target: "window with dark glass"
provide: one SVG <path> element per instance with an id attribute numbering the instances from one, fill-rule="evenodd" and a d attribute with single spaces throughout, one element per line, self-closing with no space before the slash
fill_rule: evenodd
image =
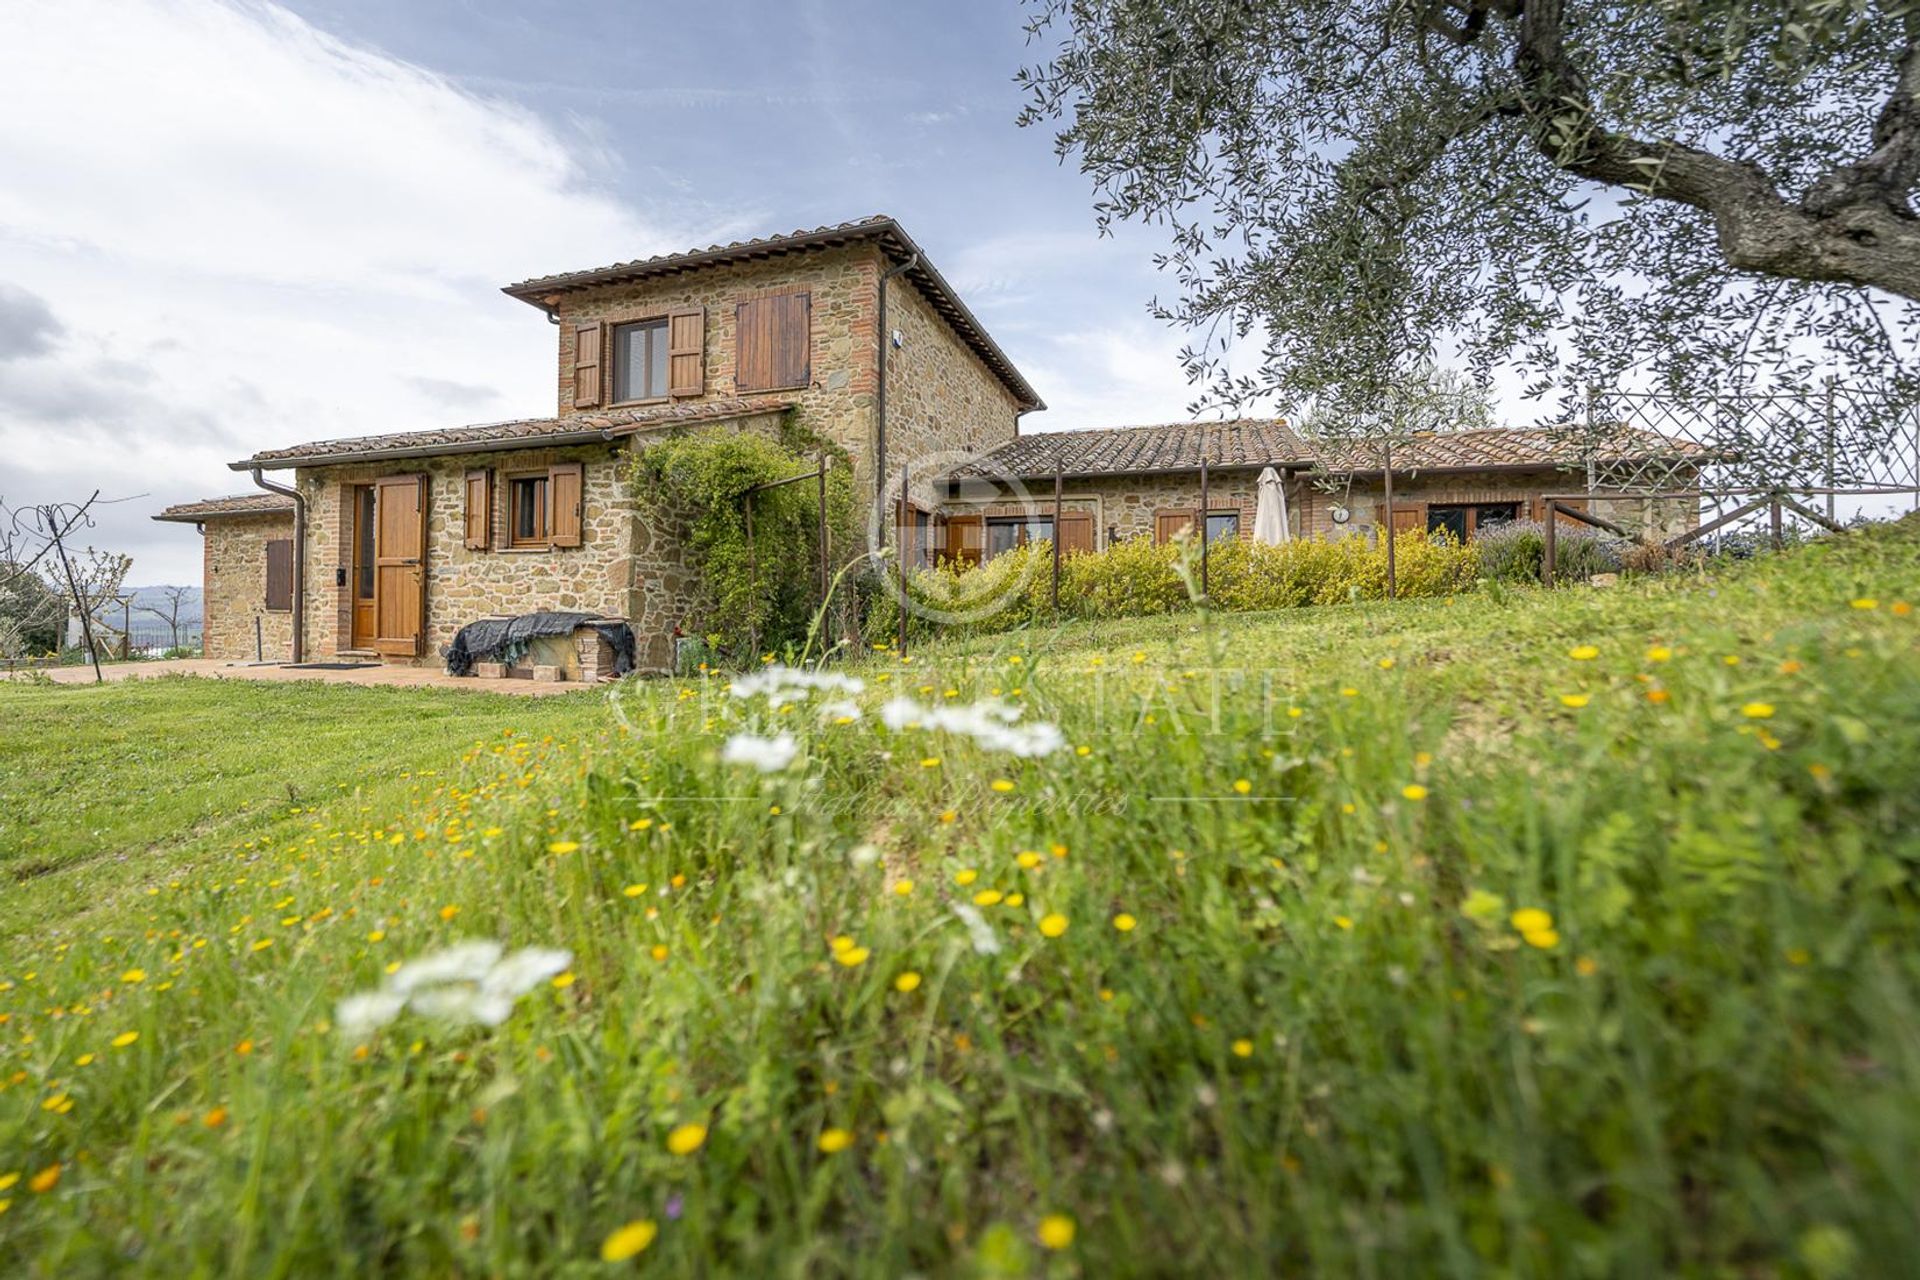
<path id="1" fill-rule="evenodd" d="M 375 530 L 375 489 L 369 485 L 355 488 L 355 532 L 354 545 L 355 599 L 370 600 L 374 597 L 375 568 L 374 552 Z"/>
<path id="2" fill-rule="evenodd" d="M 1206 537 L 1209 542 L 1225 538 L 1237 538 L 1239 533 L 1239 514 L 1234 512 L 1218 513 L 1208 513 L 1206 521 Z"/>
<path id="3" fill-rule="evenodd" d="M 1053 524 L 1051 518 L 1028 519 L 1017 517 L 990 519 L 987 524 L 986 555 L 989 559 L 998 554 L 1032 542 L 1051 540 Z"/>
<path id="4" fill-rule="evenodd" d="M 615 326 L 612 332 L 613 400 L 617 403 L 662 398 L 668 396 L 669 356 L 668 320 L 662 319 Z"/>
<path id="5" fill-rule="evenodd" d="M 547 519 L 547 476 L 543 475 L 510 478 L 509 482 L 510 512 L 510 543 L 515 546 L 530 545 L 545 546 L 548 538 Z"/>

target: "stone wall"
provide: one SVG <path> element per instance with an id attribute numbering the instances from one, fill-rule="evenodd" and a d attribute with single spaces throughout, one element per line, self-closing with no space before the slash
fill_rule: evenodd
<path id="1" fill-rule="evenodd" d="M 203 526 L 203 655 L 209 658 L 252 660 L 256 653 L 255 619 L 259 619 L 260 653 L 267 661 L 285 661 L 291 658 L 292 628 L 290 611 L 266 609 L 266 542 L 293 538 L 293 517 L 291 511 L 261 515 L 225 516 L 207 520 Z"/>
<path id="2" fill-rule="evenodd" d="M 896 484 L 902 465 L 908 466 L 911 500 L 924 509 L 932 509 L 938 495 L 931 476 L 953 465 L 960 455 L 972 456 L 1007 443 L 1016 436 L 1016 397 L 930 306 L 922 293 L 902 274 L 889 282 L 887 326 L 903 335 L 899 348 L 889 347 L 887 367 L 887 476 L 882 484 Z"/>
<path id="3" fill-rule="evenodd" d="M 768 261 L 707 268 L 631 285 L 613 285 L 561 295 L 558 312 L 558 404 L 561 417 L 583 411 L 573 408 L 574 325 L 597 320 L 609 325 L 665 316 L 673 308 L 697 305 L 705 309 L 704 394 L 679 400 L 685 404 L 741 396 L 786 398 L 795 401 L 794 425 L 835 443 L 855 461 L 857 492 L 870 494 L 877 335 L 875 313 L 880 254 L 872 245 L 785 255 Z M 738 391 L 734 385 L 736 304 L 749 298 L 802 287 L 811 293 L 810 385 L 801 389 L 762 392 Z"/>
<path id="4" fill-rule="evenodd" d="M 632 555 L 635 515 L 625 480 L 626 451 L 615 444 L 550 449 L 528 449 L 300 470 L 297 483 L 309 502 L 306 632 L 310 655 L 334 655 L 351 647 L 352 508 L 346 496 L 351 486 L 371 483 L 382 475 L 427 474 L 426 636 L 417 665 L 434 665 L 461 626 L 489 614 L 520 614 L 545 609 L 579 611 L 634 620 L 637 608 Z M 581 547 L 511 549 L 507 548 L 507 475 L 520 471 L 542 471 L 553 462 L 583 463 L 584 504 Z M 492 546 L 486 550 L 465 548 L 465 473 L 479 467 L 491 468 L 494 492 Z"/>

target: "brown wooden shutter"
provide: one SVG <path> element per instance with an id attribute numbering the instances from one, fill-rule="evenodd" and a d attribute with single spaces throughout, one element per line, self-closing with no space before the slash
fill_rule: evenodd
<path id="1" fill-rule="evenodd" d="M 465 546 L 469 549 L 485 550 L 490 547 L 492 526 L 491 473 L 487 468 L 469 469 L 465 474 Z"/>
<path id="2" fill-rule="evenodd" d="M 944 558 L 957 564 L 977 565 L 981 563 L 984 545 L 984 529 L 983 518 L 977 515 L 947 517 Z"/>
<path id="3" fill-rule="evenodd" d="M 670 313 L 668 323 L 669 363 L 669 395 L 676 397 L 699 396 L 704 392 L 704 365 L 703 361 L 705 310 L 698 306 L 676 310 Z"/>
<path id="4" fill-rule="evenodd" d="M 1397 532 L 1404 532 L 1414 530 L 1425 530 L 1428 516 L 1427 503 L 1397 503 L 1393 506 L 1391 516 L 1393 529 Z"/>
<path id="5" fill-rule="evenodd" d="M 1061 552 L 1065 555 L 1094 551 L 1092 516 L 1085 513 L 1062 513 L 1060 520 Z"/>
<path id="6" fill-rule="evenodd" d="M 287 611 L 291 609 L 293 588 L 293 541 L 289 539 L 278 539 L 265 542 L 265 608 L 270 611 Z"/>
<path id="7" fill-rule="evenodd" d="M 735 384 L 737 390 L 756 391 L 799 388 L 810 384 L 810 293 L 798 292 L 745 300 L 736 305 L 736 357 Z"/>
<path id="8" fill-rule="evenodd" d="M 603 326 L 599 322 L 575 325 L 574 334 L 573 404 L 575 408 L 599 406 L 602 402 Z"/>
<path id="9" fill-rule="evenodd" d="M 1173 539 L 1184 528 L 1193 526 L 1195 515 L 1194 509 L 1164 509 L 1156 513 L 1154 537 L 1156 543 L 1165 543 Z"/>
<path id="10" fill-rule="evenodd" d="M 549 544 L 554 547 L 579 547 L 582 541 L 583 511 L 583 463 L 554 464 L 548 470 L 548 516 Z"/>

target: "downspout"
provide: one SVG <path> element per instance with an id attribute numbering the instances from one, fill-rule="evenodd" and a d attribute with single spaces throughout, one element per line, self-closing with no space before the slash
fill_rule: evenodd
<path id="1" fill-rule="evenodd" d="M 890 268 L 879 276 L 876 319 L 878 334 L 874 466 L 876 504 L 880 504 L 887 474 L 887 359 L 890 337 L 887 321 L 887 284 L 893 277 L 918 265 L 920 256 L 915 252 L 905 261 Z M 907 495 L 900 495 L 904 503 Z"/>
<path id="2" fill-rule="evenodd" d="M 297 665 L 304 659 L 304 614 L 307 506 L 306 501 L 296 488 L 283 485 L 266 479 L 260 466 L 251 467 L 251 476 L 255 484 L 262 489 L 291 498 L 294 504 L 294 555 L 291 609 L 291 624 L 292 634 L 291 661 Z"/>

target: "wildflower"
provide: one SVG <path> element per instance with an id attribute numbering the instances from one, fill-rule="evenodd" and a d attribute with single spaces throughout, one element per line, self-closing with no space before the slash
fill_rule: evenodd
<path id="1" fill-rule="evenodd" d="M 1415 783 L 1406 785 L 1401 789 L 1401 793 L 1407 800 L 1416 802 L 1424 800 L 1430 793 L 1425 786 Z"/>
<path id="2" fill-rule="evenodd" d="M 1645 652 L 1645 660 L 1651 663 L 1664 663 L 1671 660 L 1673 652 L 1669 646 L 1652 646 Z"/>
<path id="3" fill-rule="evenodd" d="M 882 723 L 896 733 L 914 725 L 974 739 L 981 746 L 1022 758 L 1036 758 L 1054 753 L 1066 745 L 1056 726 L 1039 722 L 1019 724 L 1022 709 L 991 701 L 965 706 L 922 706 L 905 697 L 892 699 L 881 710 Z M 996 781 L 996 790 L 1012 790 L 1011 782 L 1002 789 Z"/>
<path id="4" fill-rule="evenodd" d="M 722 750 L 723 763 L 748 765 L 766 774 L 786 769 L 798 753 L 798 745 L 792 734 L 784 732 L 772 738 L 765 738 L 745 733 L 738 733 L 729 738 Z"/>
<path id="5" fill-rule="evenodd" d="M 1004 896 L 1001 891 L 993 889 L 987 889 L 974 894 L 973 901 L 975 905 L 983 907 L 999 904 Z"/>
<path id="6" fill-rule="evenodd" d="M 838 673 L 792 668 L 779 664 L 765 666 L 761 672 L 741 677 L 733 682 L 729 690 L 731 696 L 741 700 L 763 695 L 770 704 L 827 691 L 851 695 L 865 691 L 864 681 Z"/>
<path id="7" fill-rule="evenodd" d="M 1115 915 L 1112 919 L 1112 925 L 1118 931 L 1125 933 L 1133 931 L 1137 925 L 1137 919 L 1132 915 L 1124 912 Z"/>
<path id="8" fill-rule="evenodd" d="M 1553 917 L 1547 912 L 1537 908 L 1523 908 L 1514 912 L 1510 917 L 1510 923 L 1515 930 L 1523 934 L 1533 932 L 1548 930 L 1553 927 Z"/>
<path id="9" fill-rule="evenodd" d="M 1598 962 L 1590 956 L 1581 956 L 1576 960 L 1575 967 L 1577 972 L 1582 976 L 1591 976 L 1597 972 L 1599 968 Z"/>
<path id="10" fill-rule="evenodd" d="M 566 855 L 577 851 L 580 847 L 578 841 L 566 840 L 551 842 L 548 847 L 549 853 L 555 855 Z"/>
<path id="11" fill-rule="evenodd" d="M 0 1192 L 7 1191 L 19 1181 L 21 1175 L 17 1172 L 10 1172 L 0 1176 Z"/>
<path id="12" fill-rule="evenodd" d="M 1057 912 L 1044 915 L 1039 922 L 1038 927 L 1042 935 L 1048 938 L 1057 938 L 1063 935 L 1069 929 L 1069 922 L 1066 916 Z"/>
<path id="13" fill-rule="evenodd" d="M 460 912 L 461 908 L 456 905 L 451 904 L 441 907 L 438 913 L 441 920 L 451 922 Z"/>
<path id="14" fill-rule="evenodd" d="M 1667 690 L 1655 688 L 1648 691 L 1646 696 L 1649 702 L 1658 705 L 1667 703 L 1670 699 L 1670 694 Z"/>
<path id="15" fill-rule="evenodd" d="M 1590 703 L 1590 695 L 1583 694 L 1563 694 L 1559 696 L 1559 700 L 1563 706 L 1573 709 L 1585 708 Z"/>
<path id="16" fill-rule="evenodd" d="M 657 962 L 663 962 L 669 957 L 670 951 L 669 947 L 663 944 L 656 944 L 650 950 L 651 957 Z"/>
<path id="17" fill-rule="evenodd" d="M 273 940 L 264 938 L 255 941 L 249 949 L 256 954 L 269 948 L 273 945 Z"/>
<path id="18" fill-rule="evenodd" d="M 1243 796 L 1249 794 L 1252 788 L 1250 780 L 1243 778 L 1234 780 L 1233 787 L 1234 791 Z"/>
<path id="19" fill-rule="evenodd" d="M 691 1154 L 703 1145 L 708 1135 L 707 1125 L 695 1123 L 688 1123 L 676 1127 L 669 1133 L 666 1145 L 671 1154 L 683 1156 Z"/>
<path id="20" fill-rule="evenodd" d="M 852 1145 L 855 1136 L 846 1129 L 834 1127 L 824 1130 L 819 1136 L 817 1144 L 820 1151 L 827 1154 L 837 1154 Z"/>
<path id="21" fill-rule="evenodd" d="M 1851 607 L 1857 610 L 1870 611 L 1878 608 L 1879 603 L 1876 598 L 1868 597 L 1860 597 L 1850 601 Z"/>
<path id="22" fill-rule="evenodd" d="M 1253 1043 L 1250 1039 L 1240 1038 L 1232 1042 L 1231 1049 L 1234 1055 L 1243 1059 L 1251 1057 L 1254 1049 Z"/>
<path id="23" fill-rule="evenodd" d="M 1576 661 L 1589 661 L 1598 657 L 1599 653 L 1598 647 L 1590 644 L 1584 644 L 1568 650 L 1568 657 Z"/>
<path id="24" fill-rule="evenodd" d="M 1018 853 L 1016 860 L 1017 864 L 1023 869 L 1032 870 L 1041 865 L 1043 860 L 1040 854 L 1034 851 L 1028 850 Z"/>
<path id="25" fill-rule="evenodd" d="M 1396 664 L 1394 657 L 1389 656 L 1379 659 L 1377 664 L 1380 669 L 1385 670 L 1392 670 Z"/>
<path id="26" fill-rule="evenodd" d="M 38 1194 L 43 1194 L 52 1190 L 59 1182 L 62 1172 L 62 1165 L 55 1163 L 36 1173 L 28 1182 L 29 1189 Z"/>
<path id="27" fill-rule="evenodd" d="M 623 895 L 632 898 L 640 897 L 646 893 L 648 885 L 644 883 L 637 883 L 626 886 L 622 891 Z"/>
<path id="28" fill-rule="evenodd" d="M 973 884 L 978 876 L 978 870 L 971 868 L 965 868 L 955 874 L 955 883 L 963 887 Z"/>
<path id="29" fill-rule="evenodd" d="M 1004 778 L 995 778 L 990 785 L 992 790 L 999 793 L 1008 793 L 1013 791 L 1016 785 L 1012 780 Z"/>
<path id="30" fill-rule="evenodd" d="M 115 1036 L 111 1042 L 112 1046 L 116 1048 L 125 1048 L 136 1042 L 139 1038 L 139 1033 L 135 1031 L 128 1031 Z"/>
<path id="31" fill-rule="evenodd" d="M 210 1129 L 218 1129 L 225 1125 L 229 1117 L 228 1109 L 223 1106 L 216 1106 L 205 1113 L 202 1119 L 203 1125 Z"/>
<path id="32" fill-rule="evenodd" d="M 870 949 L 862 946 L 852 946 L 842 949 L 836 949 L 833 953 L 833 958 L 841 965 L 849 968 L 858 966 L 865 962 L 870 956 Z"/>
<path id="33" fill-rule="evenodd" d="M 1344 931 L 1350 931 L 1353 927 L 1353 920 L 1349 917 L 1342 915 L 1336 915 L 1333 919 L 1337 927 Z"/>
<path id="34" fill-rule="evenodd" d="M 961 920 L 969 932 L 971 946 L 978 955 L 996 955 L 1001 949 L 996 933 L 976 908 L 964 903 L 954 905 L 953 911 Z"/>
<path id="35" fill-rule="evenodd" d="M 1068 1215 L 1056 1213 L 1042 1217 L 1037 1230 L 1037 1238 L 1044 1247 L 1051 1250 L 1063 1250 L 1073 1243 L 1076 1230 L 1074 1219 Z"/>
<path id="36" fill-rule="evenodd" d="M 897 976 L 893 984 L 896 990 L 902 993 L 909 993 L 915 990 L 921 985 L 922 979 L 919 973 L 911 971 L 906 971 Z"/>
<path id="37" fill-rule="evenodd" d="M 494 1027 L 505 1021 L 516 1001 L 534 988 L 566 971 L 573 957 L 569 951 L 530 947 L 505 955 L 498 942 L 476 941 L 462 943 L 395 968 L 381 990 L 349 996 L 337 1004 L 335 1021 L 342 1034 L 354 1039 L 393 1021 L 407 1007 L 420 1014 L 457 1023 L 472 1022 Z"/>
<path id="38" fill-rule="evenodd" d="M 1743 716 L 1750 719 L 1767 719 L 1773 717 L 1776 708 L 1771 704 L 1760 702 L 1751 702 L 1742 706 L 1741 711 Z"/>
<path id="39" fill-rule="evenodd" d="M 600 1252 L 602 1260 L 608 1262 L 619 1262 L 629 1260 L 646 1250 L 654 1241 L 658 1233 L 657 1225 L 653 1221 L 644 1219 L 630 1222 L 610 1233 L 603 1242 Z"/>
<path id="40" fill-rule="evenodd" d="M 129 984 L 139 984 L 146 980 L 147 975 L 145 970 L 138 968 L 132 968 L 122 974 L 122 982 Z"/>
<path id="41" fill-rule="evenodd" d="M 1912 605 L 1905 601 L 1896 601 L 1889 608 L 1890 613 L 1899 617 L 1907 617 L 1912 611 Z"/>
<path id="42" fill-rule="evenodd" d="M 369 932 L 366 936 L 368 943 L 378 943 L 384 940 L 386 933 L 384 930 L 377 929 Z"/>
<path id="43" fill-rule="evenodd" d="M 1505 901 L 1502 897 L 1482 889 L 1473 889 L 1462 902 L 1461 912 L 1469 918 L 1478 921 L 1491 921 L 1504 909 Z"/>
<path id="44" fill-rule="evenodd" d="M 1539 949 L 1550 950 L 1557 946 L 1560 940 L 1560 936 L 1557 931 L 1551 928 L 1522 931 L 1522 938 L 1529 945 Z"/>
<path id="45" fill-rule="evenodd" d="M 565 989 L 573 985 L 577 979 L 574 973 L 567 971 L 552 977 L 550 984 L 556 989 Z"/>
<path id="46" fill-rule="evenodd" d="M 892 890 L 895 895 L 902 897 L 910 896 L 914 892 L 915 882 L 910 879 L 903 879 L 896 882 Z"/>

